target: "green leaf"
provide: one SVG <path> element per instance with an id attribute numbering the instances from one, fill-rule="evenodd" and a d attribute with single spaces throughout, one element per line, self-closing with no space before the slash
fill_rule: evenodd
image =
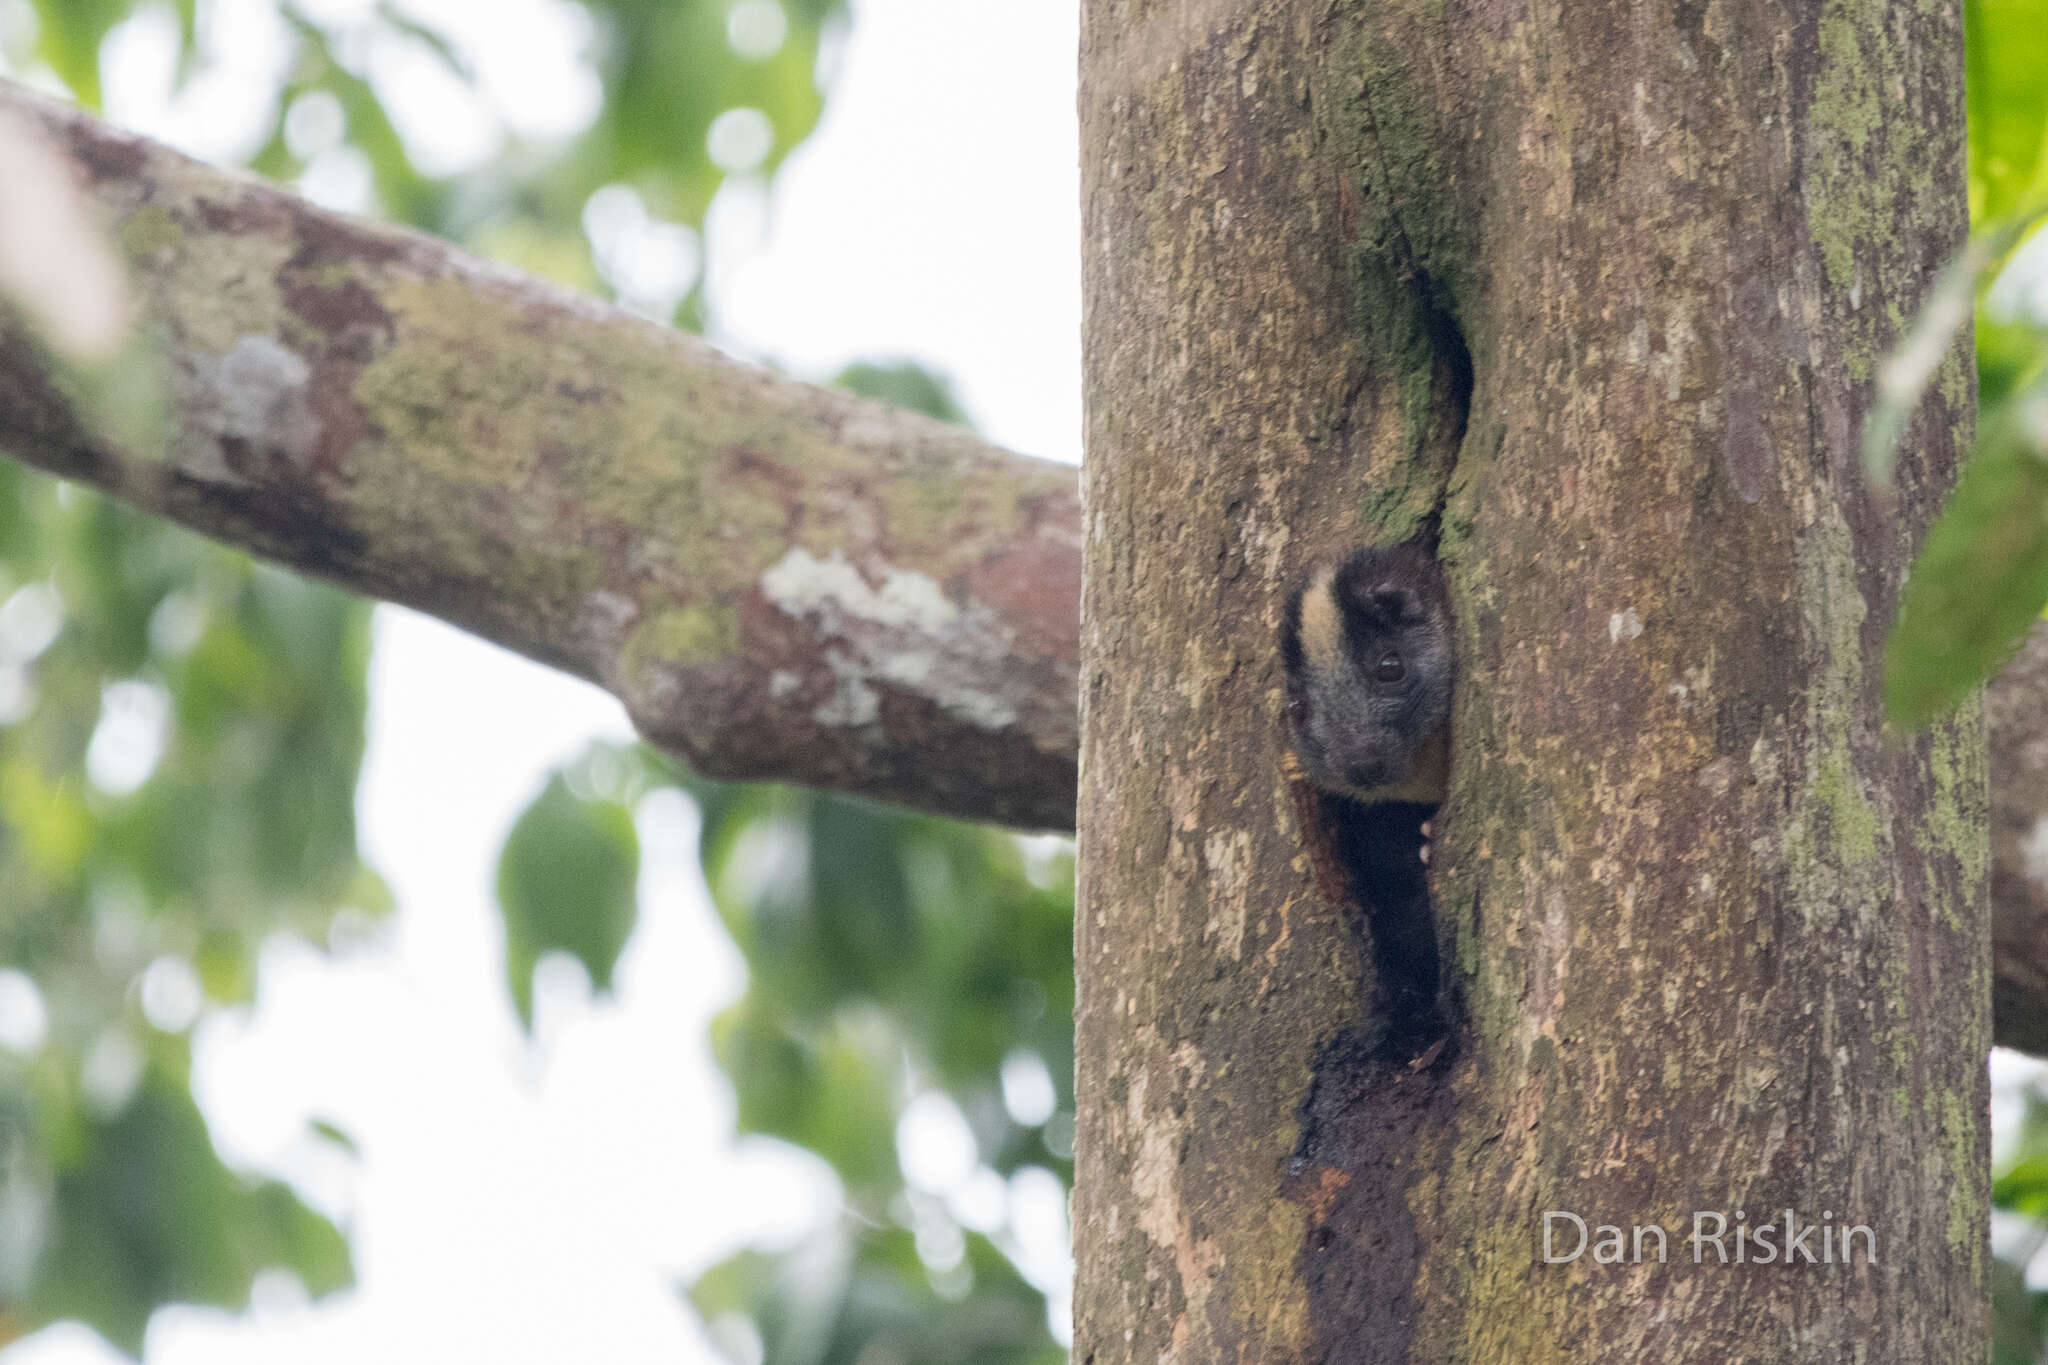
<path id="1" fill-rule="evenodd" d="M 1902 594 L 1899 617 L 1884 656 L 1887 715 L 1901 726 L 1918 727 L 1959 702 L 2008 659 L 2048 600 L 2048 372 L 2039 373 L 1995 413 L 1986 414 L 1984 432 L 1946 507 L 1931 529 Z"/>
<path id="2" fill-rule="evenodd" d="M 1013 835 L 812 793 L 685 781 L 703 814 L 702 857 L 719 910 L 749 964 L 750 990 L 714 1024 L 715 1054 L 734 1084 L 740 1131 L 776 1136 L 822 1156 L 840 1177 L 850 1208 L 840 1261 L 749 1253 L 726 1263 L 697 1284 L 699 1309 L 747 1316 L 775 1365 L 885 1358 L 902 1361 L 1009 1361 L 1051 1365 L 1063 1358 L 1046 1327 L 1044 1298 L 987 1238 L 968 1233 L 962 1264 L 927 1268 L 902 1210 L 927 1197 L 908 1188 L 895 1147 L 895 1131 L 911 1098 L 938 1088 L 965 1116 L 982 1161 L 1002 1176 L 1039 1164 L 1067 1178 L 1071 1162 L 1049 1148 L 1044 1129 L 1020 1126 L 1003 1105 L 1001 1069 L 1012 1053 L 1031 1052 L 1047 1062 L 1059 1106 L 1070 1113 L 1073 1000 L 1071 858 L 1044 846 L 1033 864 Z"/>
<path id="3" fill-rule="evenodd" d="M 1979 380 L 1979 403 L 1981 411 L 1995 411 L 2002 405 L 2044 356 L 2043 333 L 2037 325 L 1990 316 L 1980 308 L 1975 331 L 1975 347 Z"/>
<path id="4" fill-rule="evenodd" d="M 253 1276 L 269 1267 L 289 1268 L 316 1297 L 352 1282 L 347 1246 L 339 1233 L 278 1182 L 247 1182 L 220 1165 L 178 1062 L 161 1057 L 147 1072 L 132 1098 L 112 1117 L 77 1115 L 71 1125 L 75 1139 L 55 1175 L 50 1198 L 49 1235 L 38 1259 L 29 1301 L 36 1317 L 46 1321 L 68 1316 L 83 1320 L 131 1354 L 139 1353 L 150 1310 L 159 1303 L 186 1301 L 233 1308 L 246 1305 Z"/>
<path id="5" fill-rule="evenodd" d="M 107 33 L 129 13 L 131 6 L 124 0 L 36 0 L 35 8 L 38 25 L 37 53 L 87 107 L 98 109 L 102 102 L 99 69 L 100 46 Z"/>
<path id="6" fill-rule="evenodd" d="M 1987 222 L 2013 212 L 2023 200 L 2039 196 L 2048 167 L 2048 23 L 2048 0 L 1966 0 L 1965 11 L 1971 206 L 1973 221 Z"/>
<path id="7" fill-rule="evenodd" d="M 330 1120 L 316 1118 L 309 1123 L 314 1132 L 323 1139 L 341 1149 L 352 1157 L 360 1155 L 360 1149 L 353 1137 L 338 1125 Z"/>
<path id="8" fill-rule="evenodd" d="M 1991 1365 L 2037 1365 L 2041 1358 L 2043 1342 L 2044 1303 L 2048 1297 L 2030 1292 L 2025 1285 L 2024 1268 L 1999 1259 L 1991 1265 L 1993 1345 Z"/>
<path id="9" fill-rule="evenodd" d="M 808 1037 L 790 1029 L 756 1001 L 747 1001 L 724 1013 L 714 1025 L 714 1049 L 721 1064 L 736 1080 L 739 1131 L 786 1139 L 819 1155 L 851 1186 L 859 1189 L 894 1179 L 896 1103 L 904 1088 L 892 1035 L 870 1023 L 864 1030 L 857 1021 Z"/>
<path id="10" fill-rule="evenodd" d="M 830 382 L 862 396 L 926 414 L 941 420 L 965 425 L 968 420 L 948 380 L 915 362 L 900 361 L 895 363 L 857 362 L 844 369 Z"/>
<path id="11" fill-rule="evenodd" d="M 638 843 L 629 811 L 615 800 L 578 797 L 558 772 L 517 821 L 503 851 L 498 870 L 497 895 L 505 923 L 508 979 L 521 1020 L 532 1023 L 531 985 L 534 966 L 547 951 L 566 951 L 582 961 L 596 989 L 609 990 L 613 966 L 635 923 L 637 908 Z"/>

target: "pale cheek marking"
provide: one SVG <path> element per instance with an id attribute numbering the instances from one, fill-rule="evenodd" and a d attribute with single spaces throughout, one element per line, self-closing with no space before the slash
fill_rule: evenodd
<path id="1" fill-rule="evenodd" d="M 1326 678 L 1340 674 L 1343 665 L 1342 622 L 1334 602 L 1333 585 L 1333 570 L 1326 566 L 1318 570 L 1302 598 L 1300 632 L 1305 655 L 1312 670 Z"/>

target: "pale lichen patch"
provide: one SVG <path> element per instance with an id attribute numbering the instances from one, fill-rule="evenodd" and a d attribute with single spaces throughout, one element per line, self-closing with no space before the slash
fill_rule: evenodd
<path id="1" fill-rule="evenodd" d="M 1234 962 L 1243 959 L 1249 911 L 1249 890 L 1253 860 L 1249 833 L 1239 829 L 1212 833 L 1203 843 L 1202 853 L 1204 864 L 1212 880 L 1212 892 L 1209 898 L 1211 912 L 1205 927 L 1205 936 L 1219 938 Z"/>
<path id="2" fill-rule="evenodd" d="M 251 457 L 281 458 L 302 471 L 311 467 L 321 429 L 309 399 L 311 368 L 305 359 L 270 336 L 254 333 L 241 336 L 222 356 L 194 355 L 181 395 L 182 430 L 172 452 L 176 466 L 193 477 L 217 483 L 244 482 L 233 465 Z"/>
<path id="3" fill-rule="evenodd" d="M 956 604 L 930 575 L 894 568 L 885 570 L 877 586 L 836 550 L 823 560 L 795 546 L 759 576 L 762 595 L 786 615 L 810 621 L 834 647 L 825 657 L 836 681 L 834 692 L 813 715 L 822 724 L 841 727 L 871 724 L 879 715 L 878 683 L 926 698 L 944 711 L 983 729 L 996 730 L 1017 722 L 1016 702 L 984 685 L 989 678 L 1002 676 L 1000 664 L 1012 651 L 1011 633 L 992 612 L 971 602 Z"/>
<path id="4" fill-rule="evenodd" d="M 576 633 L 586 646 L 590 657 L 602 657 L 617 652 L 640 616 L 640 606 L 626 594 L 608 589 L 597 589 L 584 596 L 574 617 Z"/>
<path id="5" fill-rule="evenodd" d="M 880 697 L 867 682 L 864 671 L 836 650 L 827 652 L 825 659 L 837 682 L 831 696 L 813 711 L 813 718 L 823 725 L 835 727 L 857 727 L 873 723 L 879 717 Z"/>
<path id="6" fill-rule="evenodd" d="M 821 561 L 800 547 L 793 547 L 761 576 L 761 587 L 771 602 L 792 615 L 838 613 L 885 626 L 910 628 L 935 637 L 952 625 L 960 612 L 927 575 L 899 570 L 891 571 L 880 588 L 871 588 L 860 572 L 837 551 Z"/>
<path id="7" fill-rule="evenodd" d="M 1132 1188 L 1138 1202 L 1138 1224 L 1155 1243 L 1165 1247 L 1175 1246 L 1181 1226 L 1174 1127 L 1148 1111 L 1146 1098 L 1149 1087 L 1147 1074 L 1140 1070 L 1129 1087 L 1127 1102 L 1130 1131 L 1141 1135 L 1132 1178 Z"/>

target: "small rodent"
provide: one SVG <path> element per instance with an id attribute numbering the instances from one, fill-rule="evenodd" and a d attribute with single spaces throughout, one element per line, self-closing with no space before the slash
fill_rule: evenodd
<path id="1" fill-rule="evenodd" d="M 1409 542 L 1390 547 L 1366 548 L 1316 568 L 1285 603 L 1280 642 L 1286 677 L 1288 722 L 1296 766 L 1307 785 L 1297 788 L 1307 838 L 1322 880 L 1369 947 L 1377 980 L 1374 1035 L 1379 1055 L 1418 1069 L 1443 1058 L 1451 1030 L 1441 986 L 1440 951 L 1426 872 L 1431 818 L 1448 793 L 1453 650 L 1449 597 L 1438 562 L 1423 543 Z"/>
<path id="2" fill-rule="evenodd" d="M 1295 752 L 1304 775 L 1322 791 L 1368 804 L 1395 802 L 1439 803 L 1447 795 L 1453 659 L 1448 596 L 1438 563 L 1423 545 L 1413 541 L 1390 547 L 1360 549 L 1340 562 L 1321 565 L 1287 600 L 1281 632 L 1281 650 L 1287 678 L 1289 720 Z"/>

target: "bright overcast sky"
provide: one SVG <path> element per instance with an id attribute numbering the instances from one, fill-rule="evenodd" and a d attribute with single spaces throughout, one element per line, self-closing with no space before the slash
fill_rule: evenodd
<path id="1" fill-rule="evenodd" d="M 629 734 L 621 709 L 603 694 L 410 613 L 379 610 L 369 746 L 360 804 L 365 850 L 399 895 L 395 923 L 340 960 L 281 942 L 265 954 L 258 1007 L 202 1028 L 195 1085 L 225 1158 L 245 1168 L 280 1174 L 351 1231 L 360 1282 L 356 1291 L 310 1306 L 289 1280 L 264 1282 L 250 1315 L 172 1308 L 151 1323 L 147 1365 L 235 1365 L 239 1362 L 685 1362 L 717 1360 L 677 1293 L 689 1276 L 747 1238 L 793 1239 L 833 1196 L 830 1173 L 768 1143 L 734 1150 L 730 1093 L 708 1054 L 707 1021 L 741 986 L 741 964 L 701 897 L 687 802 L 644 809 L 643 920 L 619 967 L 616 999 L 593 1005 L 577 968 L 541 981 L 538 1047 L 522 1038 L 505 999 L 490 881 L 502 836 L 549 770 L 597 737 Z M 854 0 L 857 17 L 822 127 L 790 164 L 771 198 L 738 191 L 714 209 L 715 259 L 737 263 L 713 282 L 722 342 L 815 378 L 855 358 L 911 356 L 950 376 L 984 434 L 1021 451 L 1078 460 L 1080 411 L 1074 4 L 1032 0 Z M 225 0 L 228 69 L 173 108 L 160 95 L 168 72 L 163 22 L 145 19 L 111 48 L 108 81 L 114 117 L 201 154 L 239 151 L 280 47 L 261 5 Z M 468 37 L 485 81 L 525 129 L 573 121 L 593 93 L 570 63 L 578 30 L 550 0 L 414 0 L 404 5 Z M 1031 1270 L 1053 1284 L 1064 1272 L 1063 1196 L 1028 1177 L 1008 1191 L 960 1145 L 965 1130 L 926 1109 L 922 1176 L 984 1219 L 1009 1205 Z M 489 143 L 491 117 L 448 102 L 422 82 L 402 98 L 433 155 L 456 162 Z M 0 1353 L 0 1365 L 111 1365 L 120 1358 L 82 1329 L 56 1328 Z M 311 1118 L 332 1119 L 361 1144 L 356 1163 L 307 1135 Z M 361 183 L 342 162 L 321 168 L 313 191 L 344 204 Z M 305 10 L 335 15 L 365 8 L 355 0 L 321 0 Z"/>

